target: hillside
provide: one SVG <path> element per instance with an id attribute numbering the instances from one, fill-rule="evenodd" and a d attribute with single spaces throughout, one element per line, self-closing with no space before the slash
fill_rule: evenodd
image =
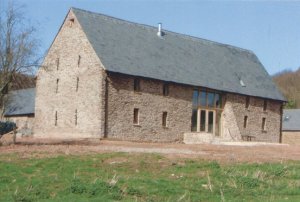
<path id="1" fill-rule="evenodd" d="M 279 73 L 273 76 L 273 80 L 284 95 L 288 100 L 289 101 L 286 106 L 286 108 L 300 108 L 300 67 L 298 70 L 294 71 L 289 71 L 287 70 Z"/>

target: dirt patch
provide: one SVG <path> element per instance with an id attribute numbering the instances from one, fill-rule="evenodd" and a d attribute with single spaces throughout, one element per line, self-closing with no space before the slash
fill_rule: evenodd
<path id="1" fill-rule="evenodd" d="M 251 162 L 279 162 L 291 160 L 300 160 L 300 147 L 296 146 L 282 145 L 265 145 L 249 146 L 221 145 L 212 145 L 208 144 L 192 145 L 164 143 L 141 143 L 122 141 L 118 141 L 102 140 L 97 142 L 93 141 L 89 144 L 85 142 L 81 145 L 80 141 L 76 141 L 76 144 L 71 144 L 69 141 L 68 144 L 61 144 L 57 143 L 53 145 L 49 143 L 45 144 L 40 142 L 36 145 L 32 139 L 31 143 L 28 139 L 25 143 L 18 141 L 16 145 L 2 146 L 0 148 L 0 153 L 2 154 L 17 153 L 22 158 L 37 158 L 52 157 L 60 155 L 74 155 L 91 154 L 113 152 L 144 153 L 154 153 L 161 154 L 170 159 L 176 161 L 176 159 L 185 158 L 199 158 L 209 160 L 215 160 L 219 162 L 226 163 Z M 126 159 L 111 159 L 109 163 L 123 161 Z"/>

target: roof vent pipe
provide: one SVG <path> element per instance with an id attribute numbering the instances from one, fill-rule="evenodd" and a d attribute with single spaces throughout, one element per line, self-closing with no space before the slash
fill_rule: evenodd
<path id="1" fill-rule="evenodd" d="M 162 35 L 162 23 L 158 23 L 158 29 L 157 36 L 162 37 L 163 33 Z"/>

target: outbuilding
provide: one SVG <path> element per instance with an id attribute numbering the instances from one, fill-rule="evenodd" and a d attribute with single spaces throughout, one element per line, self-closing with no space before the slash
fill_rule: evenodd
<path id="1" fill-rule="evenodd" d="M 300 145 L 300 109 L 286 109 L 284 111 L 283 109 L 283 114 L 282 137 L 282 143 L 284 143 L 294 145 Z"/>

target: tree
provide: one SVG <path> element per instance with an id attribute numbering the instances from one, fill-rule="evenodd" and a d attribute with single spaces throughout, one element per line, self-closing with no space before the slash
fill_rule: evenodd
<path id="1" fill-rule="evenodd" d="M 296 104 L 296 100 L 287 100 L 289 101 L 285 104 L 284 108 L 287 109 L 295 109 L 297 105 Z"/>
<path id="2" fill-rule="evenodd" d="M 3 103 L 4 94 L 8 92 L 12 84 L 13 80 L 17 80 L 19 83 L 19 85 L 22 85 L 20 75 L 32 75 L 38 67 L 41 57 L 38 57 L 39 45 L 38 41 L 35 36 L 36 31 L 35 27 L 29 24 L 25 17 L 23 13 L 24 7 L 17 5 L 10 1 L 6 10 L 0 10 L 0 104 L 4 104 Z"/>
<path id="3" fill-rule="evenodd" d="M 273 80 L 277 85 L 281 91 L 288 101 L 288 103 L 286 103 L 285 108 L 300 108 L 300 67 L 298 70 L 294 71 L 287 70 L 277 74 L 273 76 Z"/>

